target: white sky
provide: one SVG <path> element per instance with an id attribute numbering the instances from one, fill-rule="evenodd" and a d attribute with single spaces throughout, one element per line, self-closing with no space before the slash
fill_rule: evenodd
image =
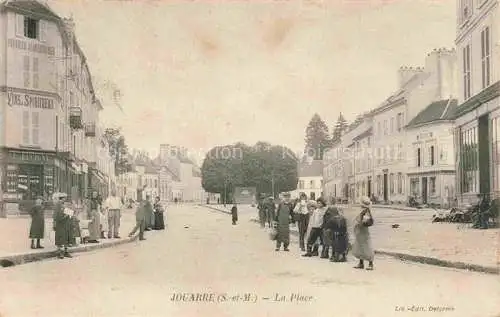
<path id="1" fill-rule="evenodd" d="M 47 3 L 62 16 L 73 15 L 80 44 L 87 57 L 91 71 L 102 83 L 106 79 L 115 83 L 122 92 L 123 115 L 112 103 L 110 93 L 101 94 L 105 109 L 102 118 L 106 125 L 121 125 L 129 146 L 157 152 L 159 143 L 179 144 L 195 150 L 240 141 L 251 144 L 260 140 L 301 149 L 303 145 L 306 125 L 316 111 L 332 128 L 341 110 L 350 122 L 357 114 L 375 107 L 397 88 L 397 69 L 401 66 L 423 66 L 426 54 L 434 48 L 454 46 L 456 13 L 455 0 L 331 0 L 191 1 L 100 1 L 52 0 Z"/>

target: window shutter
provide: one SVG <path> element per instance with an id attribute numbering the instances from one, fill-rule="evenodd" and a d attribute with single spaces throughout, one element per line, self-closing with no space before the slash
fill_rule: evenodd
<path id="1" fill-rule="evenodd" d="M 40 20 L 39 25 L 39 37 L 40 41 L 45 42 L 47 37 L 47 22 L 43 20 Z"/>
<path id="2" fill-rule="evenodd" d="M 24 27 L 25 29 L 24 20 L 24 16 L 20 14 L 16 14 L 15 19 L 16 17 L 16 36 L 19 37 L 23 37 L 24 35 Z"/>
<path id="3" fill-rule="evenodd" d="M 36 145 L 40 144 L 39 143 L 39 113 L 37 112 L 33 112 L 32 115 L 32 143 Z"/>
<path id="4" fill-rule="evenodd" d="M 24 73 L 23 71 L 24 83 L 24 87 L 29 87 L 30 85 L 30 57 L 28 56 L 24 56 L 23 59 L 23 65 Z"/>
<path id="5" fill-rule="evenodd" d="M 26 145 L 29 145 L 30 141 L 30 125 L 29 118 L 30 120 L 29 111 L 23 111 L 23 117 L 22 130 L 23 128 L 22 137 L 23 135 L 22 143 Z"/>
<path id="6" fill-rule="evenodd" d="M 37 58 L 33 58 L 33 88 L 39 88 L 39 59 Z"/>

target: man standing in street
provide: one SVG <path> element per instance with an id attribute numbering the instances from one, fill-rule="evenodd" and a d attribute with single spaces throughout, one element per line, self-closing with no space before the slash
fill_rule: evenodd
<path id="1" fill-rule="evenodd" d="M 136 220 L 136 225 L 132 231 L 129 235 L 129 237 L 130 237 L 134 236 L 138 229 L 139 231 L 139 240 L 145 240 L 144 235 L 145 228 L 146 224 L 145 209 L 145 201 L 140 201 L 136 209 L 136 214 L 135 212 Z"/>
<path id="2" fill-rule="evenodd" d="M 285 251 L 289 251 L 290 235 L 290 223 L 294 223 L 293 214 L 293 204 L 290 198 L 290 193 L 285 193 L 283 196 L 283 201 L 279 203 L 275 219 L 277 223 L 277 232 L 276 247 L 276 251 L 279 251 L 282 243 Z"/>
<path id="3" fill-rule="evenodd" d="M 107 209 L 108 225 L 108 239 L 114 238 L 118 239 L 120 238 L 119 233 L 121 214 L 122 203 L 120 198 L 116 196 L 116 190 L 112 188 L 111 194 L 105 201 L 103 206 Z"/>

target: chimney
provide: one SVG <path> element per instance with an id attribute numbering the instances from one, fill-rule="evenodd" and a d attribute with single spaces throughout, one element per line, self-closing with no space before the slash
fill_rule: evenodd
<path id="1" fill-rule="evenodd" d="M 441 49 L 435 49 L 427 55 L 425 62 L 426 71 L 433 76 L 438 87 L 438 91 L 435 97 L 436 100 L 442 100 L 457 96 L 458 83 L 457 82 L 458 72 L 457 74 L 458 69 L 456 51 L 453 49 L 439 48 Z"/>
<path id="2" fill-rule="evenodd" d="M 399 86 L 401 88 L 403 88 L 408 81 L 415 75 L 421 73 L 423 73 L 424 69 L 420 67 L 411 67 L 403 66 L 398 70 L 398 74 Z"/>

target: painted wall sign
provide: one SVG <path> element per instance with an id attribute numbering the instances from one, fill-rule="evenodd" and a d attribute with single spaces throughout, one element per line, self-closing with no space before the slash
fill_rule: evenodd
<path id="1" fill-rule="evenodd" d="M 39 96 L 35 96 L 27 94 L 21 94 L 9 92 L 8 95 L 8 102 L 9 106 L 21 106 L 40 109 L 54 109 L 54 99 Z"/>
<path id="2" fill-rule="evenodd" d="M 55 55 L 55 48 L 50 46 L 45 45 L 38 43 L 32 43 L 18 39 L 8 39 L 8 46 L 11 48 L 22 50 L 30 51 L 32 52 L 44 54 L 52 56 Z"/>

